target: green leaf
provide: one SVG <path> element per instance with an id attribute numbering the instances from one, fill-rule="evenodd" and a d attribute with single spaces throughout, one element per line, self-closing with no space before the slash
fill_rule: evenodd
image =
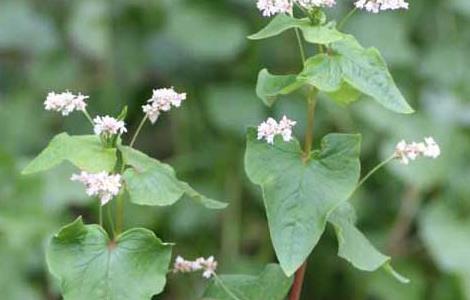
<path id="1" fill-rule="evenodd" d="M 398 280 L 403 283 L 407 283 L 410 281 L 396 272 L 390 265 L 391 258 L 379 252 L 359 230 L 355 225 L 356 219 L 354 208 L 347 202 L 345 202 L 334 211 L 330 216 L 328 220 L 334 227 L 338 241 L 338 256 L 346 260 L 359 270 L 371 272 L 383 267 L 386 271 L 392 275 Z"/>
<path id="2" fill-rule="evenodd" d="M 252 35 L 248 36 L 249 39 L 254 40 L 259 40 L 268 38 L 276 36 L 289 29 L 298 28 L 305 26 L 309 26 L 310 22 L 307 18 L 301 19 L 297 19 L 284 14 L 279 14 L 271 20 L 269 24 L 258 32 Z"/>
<path id="3" fill-rule="evenodd" d="M 356 41 L 354 37 L 347 35 L 343 40 L 332 43 L 332 49 L 339 55 L 339 59 L 344 80 L 354 88 L 371 97 L 386 108 L 399 113 L 412 113 L 414 112 L 405 99 L 397 87 L 392 77 L 384 60 L 377 49 L 373 48 L 365 49 Z"/>
<path id="4" fill-rule="evenodd" d="M 301 87 L 303 85 L 303 81 L 297 79 L 297 75 L 271 75 L 267 69 L 264 69 L 259 72 L 256 89 L 256 93 L 259 98 L 268 106 L 272 106 L 274 103 L 278 95 L 285 95 L 290 93 Z"/>
<path id="5" fill-rule="evenodd" d="M 295 28 L 299 28 L 302 32 L 306 41 L 317 44 L 327 44 L 343 39 L 343 34 L 337 31 L 335 27 L 335 23 L 329 23 L 325 25 L 312 25 L 308 18 L 298 19 L 284 14 L 280 14 L 275 17 L 272 20 L 268 25 L 258 32 L 248 37 L 249 39 L 256 40 L 264 39 L 276 36 L 287 30 Z"/>
<path id="6" fill-rule="evenodd" d="M 141 228 L 135 228 L 125 232 L 117 237 L 115 241 L 111 241 L 106 232 L 99 225 L 84 225 L 80 217 L 77 220 L 61 229 L 59 233 L 55 235 L 47 249 L 47 263 L 52 274 L 60 280 L 63 297 L 67 300 L 115 300 L 120 299 L 147 300 L 162 291 L 166 282 L 166 276 L 171 258 L 171 245 L 163 243 L 151 231 Z"/>
<path id="7" fill-rule="evenodd" d="M 172 205 L 177 201 L 185 194 L 195 201 L 211 209 L 221 209 L 226 208 L 227 204 L 210 199 L 200 194 L 192 188 L 186 183 L 177 179 L 174 169 L 170 166 L 150 157 L 139 151 L 123 145 L 120 149 L 122 152 L 125 164 L 132 166 L 124 172 L 123 177 L 132 202 L 139 205 L 162 206 Z"/>
<path id="8" fill-rule="evenodd" d="M 340 88 L 337 90 L 332 92 L 328 92 L 327 94 L 332 100 L 341 105 L 345 105 L 349 104 L 358 100 L 361 95 L 361 92 L 354 88 L 349 84 L 343 81 L 341 84 Z"/>
<path id="9" fill-rule="evenodd" d="M 82 170 L 91 172 L 110 171 L 114 168 L 116 161 L 116 149 L 104 148 L 101 143 L 99 137 L 94 135 L 74 136 L 70 136 L 66 133 L 61 133 L 53 138 L 49 144 L 22 172 L 22 174 L 30 174 L 38 172 L 45 171 L 54 167 L 66 160 L 70 162 Z"/>
<path id="10" fill-rule="evenodd" d="M 341 68 L 340 57 L 336 55 L 320 54 L 310 58 L 306 61 L 304 69 L 299 75 L 299 79 L 305 81 L 314 86 L 321 91 L 329 92 L 333 92 L 339 90 L 341 86 L 342 80 L 342 72 Z"/>
<path id="11" fill-rule="evenodd" d="M 288 276 L 292 275 L 305 260 L 314 248 L 323 232 L 329 215 L 340 203 L 348 198 L 353 190 L 359 178 L 360 166 L 359 157 L 360 135 L 340 134 L 330 134 L 323 139 L 321 150 L 312 152 L 310 158 L 304 163 L 303 153 L 297 140 L 287 143 L 282 141 L 281 137 L 276 137 L 274 146 L 258 140 L 256 130 L 253 128 L 248 130 L 245 163 L 246 173 L 252 182 L 261 186 L 272 240 L 280 265 Z"/>
<path id="12" fill-rule="evenodd" d="M 275 264 L 268 264 L 265 268 L 258 276 L 246 275 L 221 275 L 220 278 L 222 284 L 216 280 L 213 280 L 204 293 L 204 299 L 231 300 L 235 299 L 225 290 L 227 289 L 241 300 L 258 300 L 262 299 L 277 300 L 284 300 L 294 279 L 286 277 L 279 265 Z"/>

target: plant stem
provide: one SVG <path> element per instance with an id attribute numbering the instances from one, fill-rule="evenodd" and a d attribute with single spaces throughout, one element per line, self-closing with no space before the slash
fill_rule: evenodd
<path id="1" fill-rule="evenodd" d="M 305 273 L 307 265 L 307 262 L 304 262 L 302 266 L 296 271 L 293 284 L 290 295 L 289 296 L 289 300 L 299 300 L 301 295 L 304 278 Z"/>
<path id="2" fill-rule="evenodd" d="M 214 273 L 213 276 L 215 280 L 229 296 L 234 300 L 242 300 L 234 294 L 223 282 L 218 276 L 218 275 Z"/>
<path id="3" fill-rule="evenodd" d="M 93 120 L 90 115 L 86 109 L 85 109 L 82 111 L 85 116 L 92 126 L 94 127 L 95 124 L 94 124 Z"/>
<path id="4" fill-rule="evenodd" d="M 304 147 L 304 157 L 306 160 L 310 157 L 311 149 L 312 151 L 313 139 L 314 117 L 314 115 L 316 107 L 316 97 L 317 91 L 316 89 L 312 87 L 309 92 L 307 99 L 308 104 L 307 113 L 307 127 L 305 132 Z"/>
<path id="5" fill-rule="evenodd" d="M 115 238 L 116 234 L 116 230 L 115 228 L 113 219 L 111 213 L 111 206 L 108 205 L 107 213 L 107 217 L 108 219 L 109 225 L 111 228 L 112 233 L 113 235 L 113 239 Z"/>
<path id="6" fill-rule="evenodd" d="M 350 10 L 348 14 L 341 20 L 337 28 L 339 29 L 337 30 L 340 30 L 350 18 L 351 17 L 354 15 L 358 8 L 356 7 L 354 7 L 354 8 Z"/>
<path id="7" fill-rule="evenodd" d="M 141 121 L 136 131 L 133 136 L 129 145 L 132 148 L 134 146 L 136 139 L 137 138 L 145 123 L 148 117 L 147 113 Z"/>
<path id="8" fill-rule="evenodd" d="M 381 162 L 377 165 L 362 178 L 356 186 L 351 195 L 352 196 L 364 182 L 376 172 L 391 161 L 397 156 L 393 155 Z"/>
<path id="9" fill-rule="evenodd" d="M 122 195 L 124 195 L 122 193 L 117 197 L 116 202 L 116 227 L 115 234 L 118 235 L 122 232 L 124 220 L 124 204 Z"/>
<path id="10" fill-rule="evenodd" d="M 102 228 L 103 226 L 103 207 L 100 203 L 99 205 L 99 224 Z"/>
<path id="11" fill-rule="evenodd" d="M 298 45 L 299 46 L 300 56 L 301 54 L 302 63 L 304 66 L 306 59 L 305 53 L 301 38 L 300 33 L 298 28 L 294 28 Z"/>

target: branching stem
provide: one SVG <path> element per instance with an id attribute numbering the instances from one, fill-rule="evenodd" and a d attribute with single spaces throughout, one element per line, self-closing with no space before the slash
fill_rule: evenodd
<path id="1" fill-rule="evenodd" d="M 148 118 L 148 116 L 146 113 L 145 115 L 141 121 L 136 131 L 133 136 L 129 145 L 132 148 L 134 145 L 138 136 L 140 133 L 143 127 L 143 126 Z"/>

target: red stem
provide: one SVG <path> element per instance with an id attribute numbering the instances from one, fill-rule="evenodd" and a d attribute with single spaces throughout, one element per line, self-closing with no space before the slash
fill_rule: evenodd
<path id="1" fill-rule="evenodd" d="M 307 262 L 304 262 L 300 268 L 295 272 L 295 275 L 293 284 L 289 298 L 289 300 L 299 300 L 301 295 L 304 278 L 305 273 L 307 265 Z"/>

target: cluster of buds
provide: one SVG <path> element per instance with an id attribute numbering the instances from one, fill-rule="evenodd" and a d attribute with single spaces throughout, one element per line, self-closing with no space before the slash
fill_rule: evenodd
<path id="1" fill-rule="evenodd" d="M 217 262 L 212 255 L 206 259 L 202 257 L 198 258 L 193 261 L 186 260 L 179 255 L 175 260 L 173 270 L 174 273 L 188 273 L 200 271 L 203 271 L 202 276 L 208 279 L 212 277 L 215 273 L 217 266 Z"/>
<path id="2" fill-rule="evenodd" d="M 404 9 L 408 9 L 409 5 L 405 0 L 360 0 L 355 2 L 355 6 L 360 9 L 364 9 L 370 12 L 377 13 L 381 11 L 391 10 Z"/>
<path id="3" fill-rule="evenodd" d="M 142 106 L 143 111 L 148 117 L 152 124 L 156 122 L 161 112 L 166 112 L 170 110 L 172 106 L 176 107 L 180 107 L 181 103 L 186 99 L 186 93 L 178 93 L 172 88 L 163 88 L 161 89 L 154 89 L 152 97 L 148 100 L 148 104 Z"/>
<path id="4" fill-rule="evenodd" d="M 400 141 L 396 146 L 394 154 L 395 158 L 400 160 L 401 163 L 406 165 L 409 164 L 410 160 L 413 161 L 422 156 L 431 158 L 435 159 L 439 156 L 441 152 L 439 146 L 432 137 L 428 137 L 424 139 L 424 142 L 416 143 L 417 142 L 408 143 L 404 140 Z"/>
<path id="5" fill-rule="evenodd" d="M 68 115 L 72 112 L 76 110 L 85 111 L 86 105 L 87 105 L 85 101 L 89 97 L 80 94 L 76 95 L 68 91 L 62 93 L 58 93 L 52 92 L 48 93 L 47 97 L 44 103 L 45 109 L 47 110 L 59 112 L 64 116 Z"/>
<path id="6" fill-rule="evenodd" d="M 93 119 L 94 127 L 94 133 L 97 135 L 102 135 L 106 137 L 110 137 L 114 135 L 121 134 L 127 132 L 124 121 L 116 119 L 107 115 L 102 117 L 98 116 Z"/>
<path id="7" fill-rule="evenodd" d="M 292 140 L 292 129 L 294 125 L 295 127 L 296 122 L 289 119 L 284 115 L 283 118 L 278 122 L 272 118 L 268 118 L 266 121 L 261 123 L 258 127 L 258 132 L 257 139 L 260 140 L 264 139 L 270 144 L 274 144 L 274 137 L 277 135 L 281 135 L 284 141 L 288 142 Z"/>
<path id="8" fill-rule="evenodd" d="M 106 172 L 90 173 L 83 171 L 79 174 L 72 175 L 71 180 L 74 181 L 78 181 L 84 184 L 86 188 L 86 192 L 88 196 L 98 196 L 100 200 L 102 206 L 109 202 L 112 198 L 119 194 L 121 186 L 121 175 L 117 174 L 109 174 Z"/>

